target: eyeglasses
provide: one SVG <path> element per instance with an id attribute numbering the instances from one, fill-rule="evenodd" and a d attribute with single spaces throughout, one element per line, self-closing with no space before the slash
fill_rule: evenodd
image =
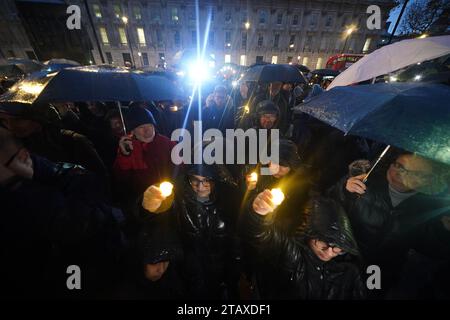
<path id="1" fill-rule="evenodd" d="M 211 180 L 209 179 L 205 179 L 201 180 L 190 176 L 189 181 L 192 187 L 197 187 L 201 184 L 205 187 L 209 187 L 211 183 Z"/>
<path id="2" fill-rule="evenodd" d="M 420 180 L 429 180 L 433 178 L 433 174 L 418 171 L 414 171 L 406 169 L 402 164 L 396 161 L 392 164 L 392 165 L 396 171 L 400 174 L 405 176 L 409 176 Z"/>
<path id="3" fill-rule="evenodd" d="M 4 163 L 4 166 L 7 167 L 11 164 L 23 148 L 19 148 L 8 160 L 8 161 Z"/>
<path id="4" fill-rule="evenodd" d="M 330 248 L 332 248 L 332 252 L 339 255 L 343 255 L 347 252 L 344 251 L 335 244 L 333 243 L 326 243 L 322 241 L 320 241 L 326 245 L 322 245 L 320 249 L 323 251 L 327 251 Z M 316 241 L 316 246 L 318 240 L 314 240 Z"/>

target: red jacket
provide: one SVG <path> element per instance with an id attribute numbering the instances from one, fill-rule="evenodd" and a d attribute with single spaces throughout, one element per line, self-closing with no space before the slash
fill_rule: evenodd
<path id="1" fill-rule="evenodd" d="M 144 143 L 134 138 L 132 139 L 133 147 L 133 151 L 127 156 L 122 154 L 119 150 L 113 166 L 114 177 L 117 184 L 116 187 L 119 191 L 134 197 L 139 197 L 150 185 L 162 182 L 164 180 L 173 180 L 172 173 L 174 166 L 171 159 L 171 150 L 176 143 L 161 135 L 156 134 L 154 140 L 149 143 Z"/>

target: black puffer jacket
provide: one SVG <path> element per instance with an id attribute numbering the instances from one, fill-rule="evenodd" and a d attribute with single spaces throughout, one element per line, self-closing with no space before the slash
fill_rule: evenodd
<path id="1" fill-rule="evenodd" d="M 327 200 L 320 200 L 320 205 L 316 202 L 304 225 L 292 233 L 282 232 L 273 222 L 273 217 L 260 215 L 251 210 L 245 218 L 246 235 L 245 239 L 254 249 L 258 256 L 257 279 L 260 296 L 264 299 L 362 299 L 365 295 L 364 289 L 357 266 L 349 261 L 348 257 L 337 257 L 327 262 L 321 261 L 308 246 L 309 239 L 316 239 L 334 243 L 347 252 L 358 253 L 357 248 L 352 236 L 347 219 L 342 211 L 335 202 Z"/>

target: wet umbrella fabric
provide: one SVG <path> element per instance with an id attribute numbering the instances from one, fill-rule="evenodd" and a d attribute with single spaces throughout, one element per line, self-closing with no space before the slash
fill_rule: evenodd
<path id="1" fill-rule="evenodd" d="M 313 98 L 308 102 L 295 107 L 295 112 L 304 112 L 346 133 L 367 138 L 398 147 L 444 163 L 450 164 L 450 109 L 447 104 L 450 97 L 450 87 L 442 84 L 412 83 L 378 83 L 380 84 L 343 87 L 336 87 Z"/>

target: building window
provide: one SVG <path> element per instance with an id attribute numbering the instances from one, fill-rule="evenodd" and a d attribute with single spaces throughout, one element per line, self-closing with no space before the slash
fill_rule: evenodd
<path id="1" fill-rule="evenodd" d="M 292 56 L 288 56 L 287 58 L 287 62 L 288 64 L 292 64 L 293 57 Z"/>
<path id="2" fill-rule="evenodd" d="M 127 63 L 131 65 L 132 65 L 132 62 L 130 53 L 123 53 L 122 55 L 123 57 L 124 65 L 128 64 Z"/>
<path id="3" fill-rule="evenodd" d="M 224 58 L 224 63 L 231 63 L 231 55 L 230 54 L 226 54 Z"/>
<path id="4" fill-rule="evenodd" d="M 310 17 L 310 26 L 311 28 L 315 28 L 317 26 L 318 18 L 318 14 L 312 14 Z"/>
<path id="5" fill-rule="evenodd" d="M 322 67 L 323 58 L 321 57 L 319 57 L 316 64 L 316 68 L 314 69 L 321 69 Z"/>
<path id="6" fill-rule="evenodd" d="M 283 14 L 282 13 L 278 13 L 277 18 L 277 25 L 281 25 L 282 23 Z"/>
<path id="7" fill-rule="evenodd" d="M 293 18 L 293 25 L 296 26 L 298 25 L 299 16 L 298 15 L 294 15 Z"/>
<path id="8" fill-rule="evenodd" d="M 263 62 L 264 59 L 263 56 L 256 56 L 256 61 L 254 62 L 259 63 Z"/>
<path id="9" fill-rule="evenodd" d="M 263 45 L 263 35 L 259 34 L 261 35 L 258 35 L 258 39 L 257 43 L 258 47 L 262 47 Z"/>
<path id="10" fill-rule="evenodd" d="M 158 47 L 162 47 L 163 46 L 163 42 L 162 37 L 161 30 L 157 29 L 159 30 L 156 30 L 156 35 L 158 46 Z"/>
<path id="11" fill-rule="evenodd" d="M 210 10 L 211 21 L 214 21 L 215 17 L 215 9 L 211 7 Z"/>
<path id="12" fill-rule="evenodd" d="M 99 5 L 97 4 L 93 4 L 93 8 L 94 14 L 96 17 L 97 18 L 102 18 L 101 10 Z"/>
<path id="13" fill-rule="evenodd" d="M 333 17 L 329 15 L 330 16 L 327 16 L 326 22 L 325 26 L 327 27 L 331 27 L 332 26 L 333 18 Z"/>
<path id="14" fill-rule="evenodd" d="M 231 12 L 229 11 L 228 10 L 225 14 L 225 22 L 227 23 L 231 23 Z"/>
<path id="15" fill-rule="evenodd" d="M 119 28 L 119 32 L 120 42 L 122 45 L 126 45 L 127 43 L 127 39 L 126 32 L 124 28 Z"/>
<path id="16" fill-rule="evenodd" d="M 242 33 L 242 38 L 241 47 L 242 49 L 246 49 L 247 47 L 247 33 Z"/>
<path id="17" fill-rule="evenodd" d="M 114 13 L 116 17 L 116 18 L 120 19 L 122 15 L 121 8 L 119 4 L 114 4 L 113 9 L 114 9 Z"/>
<path id="18" fill-rule="evenodd" d="M 328 37 L 327 36 L 323 36 L 325 37 L 322 37 L 320 45 L 320 49 L 322 50 L 326 50 L 327 48 Z"/>
<path id="19" fill-rule="evenodd" d="M 142 18 L 141 11 L 139 7 L 138 6 L 134 6 L 133 10 L 134 16 L 136 20 L 141 20 Z"/>
<path id="20" fill-rule="evenodd" d="M 240 65 L 241 65 L 245 66 L 246 64 L 246 55 L 241 55 L 240 58 Z"/>
<path id="21" fill-rule="evenodd" d="M 308 64 L 308 57 L 304 57 L 302 63 L 302 65 L 307 66 Z"/>
<path id="22" fill-rule="evenodd" d="M 312 36 L 307 36 L 304 47 L 306 48 L 304 49 L 310 50 L 312 46 Z"/>
<path id="23" fill-rule="evenodd" d="M 210 46 L 214 46 L 214 32 L 212 31 L 209 32 L 209 37 L 208 41 Z"/>
<path id="24" fill-rule="evenodd" d="M 275 55 L 273 56 L 272 57 L 271 63 L 273 64 L 277 64 L 278 58 L 279 57 Z"/>
<path id="25" fill-rule="evenodd" d="M 146 53 L 142 53 L 142 57 L 143 63 L 144 66 L 148 66 L 149 64 L 148 54 Z"/>
<path id="26" fill-rule="evenodd" d="M 292 51 L 294 49 L 295 43 L 295 35 L 291 35 L 290 37 L 289 44 L 289 49 Z"/>
<path id="27" fill-rule="evenodd" d="M 275 34 L 274 39 L 274 48 L 278 48 L 279 44 L 279 40 L 280 36 L 279 34 Z"/>
<path id="28" fill-rule="evenodd" d="M 369 51 L 371 40 L 371 38 L 367 38 L 363 47 L 363 53 L 367 53 Z"/>
<path id="29" fill-rule="evenodd" d="M 246 10 L 245 9 L 242 13 L 241 18 L 242 16 L 241 22 L 244 23 L 248 22 L 248 15 Z"/>
<path id="30" fill-rule="evenodd" d="M 109 41 L 106 29 L 107 28 L 101 27 L 99 29 L 102 42 L 102 43 L 106 45 L 109 44 Z"/>
<path id="31" fill-rule="evenodd" d="M 159 23 L 161 20 L 161 16 L 160 12 L 158 8 L 152 8 L 151 15 L 151 19 L 153 23 Z"/>
<path id="32" fill-rule="evenodd" d="M 261 24 L 265 24 L 266 22 L 266 18 L 267 14 L 265 10 L 260 10 L 259 17 L 259 23 Z"/>
<path id="33" fill-rule="evenodd" d="M 225 47 L 227 48 L 231 48 L 231 33 L 230 31 L 226 31 L 225 34 Z"/>
<path id="34" fill-rule="evenodd" d="M 177 8 L 172 8 L 171 11 L 171 19 L 174 23 L 175 22 L 179 21 L 178 10 Z"/>
<path id="35" fill-rule="evenodd" d="M 165 60 L 165 54 L 163 53 L 159 53 L 159 59 L 161 60 Z"/>
<path id="36" fill-rule="evenodd" d="M 105 52 L 108 63 L 108 64 L 112 64 L 114 63 L 113 60 L 111 52 Z"/>
<path id="37" fill-rule="evenodd" d="M 143 28 L 137 28 L 137 32 L 139 44 L 142 46 L 145 46 L 146 44 L 145 33 Z"/>
<path id="38" fill-rule="evenodd" d="M 180 42 L 180 33 L 177 29 L 177 31 L 175 31 L 174 36 L 174 42 L 176 47 L 179 47 L 181 43 Z"/>
<path id="39" fill-rule="evenodd" d="M 195 31 L 191 31 L 191 36 L 192 42 L 195 46 L 197 43 L 197 32 Z"/>
<path id="40" fill-rule="evenodd" d="M 190 8 L 188 11 L 188 19 L 191 21 L 195 21 L 196 17 L 195 10 L 194 8 Z"/>

